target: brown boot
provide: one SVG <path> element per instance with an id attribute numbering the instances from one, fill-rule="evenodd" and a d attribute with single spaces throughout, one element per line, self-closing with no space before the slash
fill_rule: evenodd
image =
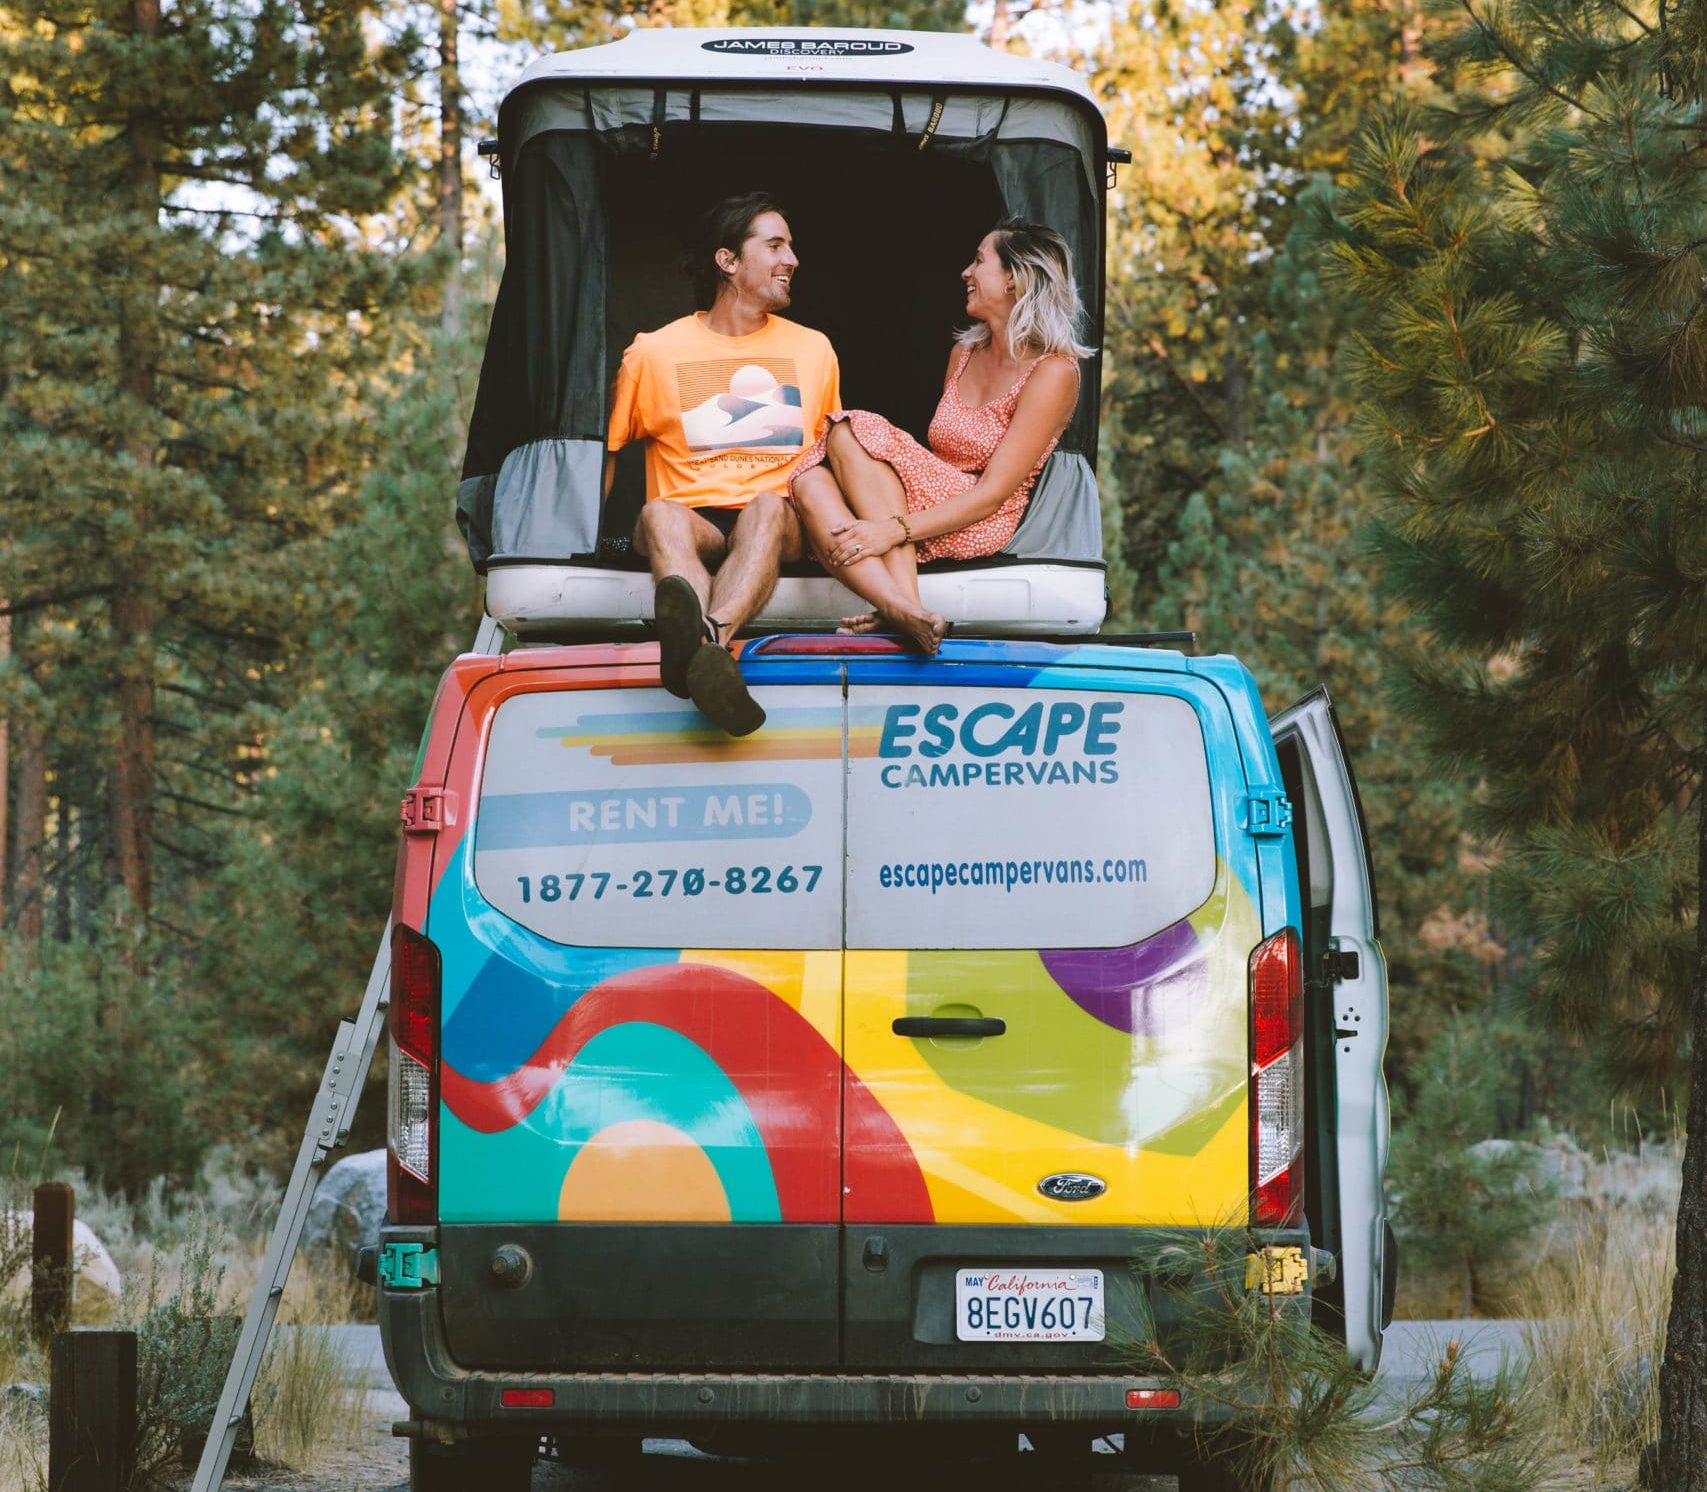
<path id="1" fill-rule="evenodd" d="M 761 727 L 767 717 L 749 692 L 735 659 L 727 650 L 713 642 L 705 642 L 695 652 L 687 668 L 687 693 L 697 708 L 730 736 L 747 736 Z"/>

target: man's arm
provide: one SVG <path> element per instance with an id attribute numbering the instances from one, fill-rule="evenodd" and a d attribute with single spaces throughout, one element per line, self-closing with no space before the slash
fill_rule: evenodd
<path id="1" fill-rule="evenodd" d="M 625 350 L 614 382 L 611 413 L 608 424 L 601 500 L 608 500 L 614 482 L 617 451 L 633 441 L 646 439 L 640 428 L 640 395 L 639 388 L 640 366 L 639 338 Z"/>

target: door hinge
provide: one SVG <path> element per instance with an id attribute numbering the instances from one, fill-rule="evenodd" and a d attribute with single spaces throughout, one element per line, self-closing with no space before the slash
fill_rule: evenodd
<path id="1" fill-rule="evenodd" d="M 1257 1289 L 1267 1295 L 1291 1295 L 1304 1293 L 1310 1280 L 1310 1261 L 1299 1246 L 1268 1246 L 1246 1257 L 1245 1290 Z"/>
<path id="2" fill-rule="evenodd" d="M 1361 970 L 1360 957 L 1356 950 L 1329 948 L 1322 956 L 1323 977 L 1331 983 L 1359 979 Z"/>
<path id="3" fill-rule="evenodd" d="M 384 1245 L 380 1251 L 378 1263 L 378 1277 L 386 1288 L 412 1290 L 440 1283 L 439 1263 L 436 1249 L 417 1242 L 392 1242 Z"/>
<path id="4" fill-rule="evenodd" d="M 403 832 L 432 834 L 455 823 L 456 796 L 441 786 L 411 788 L 403 795 L 400 814 Z"/>
<path id="5" fill-rule="evenodd" d="M 1292 804 L 1281 789 L 1262 789 L 1248 795 L 1245 800 L 1245 830 L 1255 837 L 1281 837 L 1288 831 L 1292 823 Z"/>

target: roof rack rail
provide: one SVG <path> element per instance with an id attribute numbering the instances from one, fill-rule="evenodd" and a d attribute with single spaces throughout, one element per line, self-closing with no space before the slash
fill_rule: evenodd
<path id="1" fill-rule="evenodd" d="M 971 627 L 957 628 L 954 635 L 964 638 L 991 636 L 1014 643 L 1039 643 L 1079 647 L 1100 646 L 1195 648 L 1198 635 L 1194 629 L 1137 633 L 1064 633 L 983 634 Z M 649 619 L 564 622 L 562 629 L 518 639 L 489 616 L 485 618 L 498 633 L 520 646 L 556 646 L 592 643 L 641 642 L 657 636 Z M 743 627 L 740 636 L 753 640 L 784 634 L 810 634 L 820 632 L 827 639 L 836 635 L 829 630 L 783 623 Z"/>
<path id="2" fill-rule="evenodd" d="M 1162 647 L 1167 646 L 1183 648 L 1195 647 L 1198 634 L 1194 629 L 1141 633 L 1107 633 L 1036 635 L 1027 636 L 1022 640 L 1049 642 L 1079 646 L 1102 645 L 1140 647 Z"/>

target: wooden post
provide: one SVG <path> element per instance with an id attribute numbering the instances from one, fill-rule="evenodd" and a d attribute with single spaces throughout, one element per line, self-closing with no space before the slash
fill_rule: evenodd
<path id="1" fill-rule="evenodd" d="M 68 1183 L 51 1182 L 38 1185 L 34 1191 L 33 1210 L 31 1297 L 32 1330 L 38 1342 L 45 1345 L 67 1325 L 71 1306 L 74 1263 L 74 1191 Z"/>
<path id="2" fill-rule="evenodd" d="M 60 1333 L 52 1341 L 49 1416 L 49 1492 L 126 1492 L 134 1468 L 137 1409 L 137 1338 L 133 1331 L 85 1328 Z"/>

